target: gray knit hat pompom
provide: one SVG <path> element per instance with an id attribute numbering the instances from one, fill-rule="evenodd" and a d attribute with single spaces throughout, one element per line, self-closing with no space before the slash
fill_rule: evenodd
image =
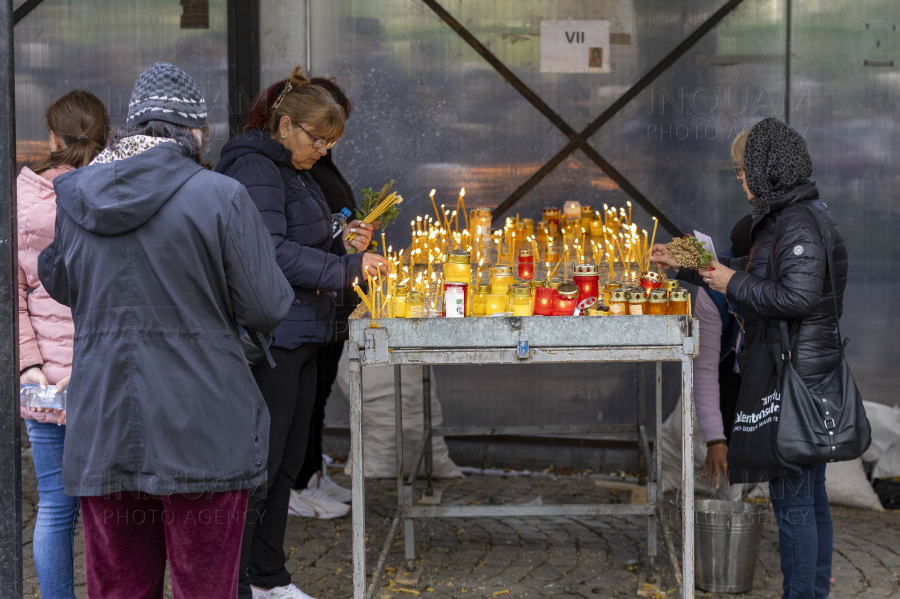
<path id="1" fill-rule="evenodd" d="M 193 128 L 203 127 L 207 120 L 207 110 L 204 98 L 192 78 L 182 70 L 168 63 L 157 62 L 144 71 L 137 79 L 130 100 L 126 122 L 126 126 L 136 126 L 152 120 L 156 120 Z"/>

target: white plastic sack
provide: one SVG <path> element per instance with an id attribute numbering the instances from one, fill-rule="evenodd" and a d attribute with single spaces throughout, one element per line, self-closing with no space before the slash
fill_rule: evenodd
<path id="1" fill-rule="evenodd" d="M 363 371 L 363 430 L 364 476 L 370 478 L 392 478 L 396 476 L 396 427 L 394 403 L 394 366 L 364 366 Z M 401 371 L 404 444 L 404 476 L 408 475 L 412 468 L 424 429 L 423 418 L 423 383 L 421 366 L 402 366 Z M 446 444 L 442 437 L 432 438 L 433 458 L 433 476 L 437 478 L 453 478 L 463 476 L 450 458 Z M 340 364 L 337 377 L 337 385 L 345 398 L 350 398 L 349 375 L 349 360 L 345 351 Z M 434 373 L 432 369 L 431 380 L 431 397 L 432 425 L 435 429 L 443 424 L 441 404 L 437 397 Z M 350 474 L 349 460 L 344 473 Z M 424 460 L 419 475 L 424 476 Z"/>
<path id="2" fill-rule="evenodd" d="M 884 451 L 876 463 L 872 471 L 872 479 L 885 478 L 891 478 L 900 476 L 900 439 Z"/>
<path id="3" fill-rule="evenodd" d="M 872 442 L 869 448 L 862 456 L 863 462 L 878 463 L 882 457 L 889 448 L 900 442 L 900 406 L 896 405 L 892 407 L 879 403 L 864 401 L 863 404 L 871 426 Z M 900 476 L 899 472 L 889 476 Z"/>
<path id="4" fill-rule="evenodd" d="M 864 469 L 862 459 L 840 462 L 828 463 L 826 467 L 826 489 L 830 504 L 883 511 L 883 507 L 867 478 Z"/>

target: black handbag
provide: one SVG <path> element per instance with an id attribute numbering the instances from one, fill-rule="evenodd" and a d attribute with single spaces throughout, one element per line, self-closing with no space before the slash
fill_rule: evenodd
<path id="1" fill-rule="evenodd" d="M 779 322 L 782 337 L 781 348 L 782 407 L 776 442 L 777 451 L 784 460 L 793 464 L 807 464 L 853 460 L 861 456 L 871 444 L 871 429 L 859 391 L 844 355 L 845 342 L 841 337 L 833 271 L 833 243 L 820 213 L 809 207 L 805 207 L 816 220 L 825 245 L 827 265 L 831 283 L 837 325 L 836 330 L 840 350 L 840 362 L 837 368 L 813 388 L 807 388 L 796 370 L 797 352 L 791 352 L 792 346 L 789 340 L 799 332 L 799 325 L 789 332 L 787 322 Z"/>
<path id="2" fill-rule="evenodd" d="M 264 360 L 267 360 L 271 368 L 275 368 L 276 364 L 269 349 L 273 341 L 271 334 L 256 332 L 251 332 L 239 326 L 240 339 L 246 360 L 251 369 Z"/>

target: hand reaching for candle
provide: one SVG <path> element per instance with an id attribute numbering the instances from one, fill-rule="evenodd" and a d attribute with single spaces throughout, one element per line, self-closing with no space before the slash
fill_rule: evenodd
<path id="1" fill-rule="evenodd" d="M 725 294 L 727 290 L 727 286 L 736 271 L 724 266 L 716 261 L 713 261 L 709 270 L 699 270 L 704 281 L 708 284 L 710 288 L 721 293 Z"/>
<path id="2" fill-rule="evenodd" d="M 374 228 L 372 224 L 362 222 L 358 220 L 354 220 L 346 225 L 343 236 L 344 248 L 348 250 L 352 247 L 356 249 L 360 253 L 364 252 L 370 243 Z M 349 243 L 346 238 L 351 233 L 357 234 Z"/>
<path id="3" fill-rule="evenodd" d="M 672 268 L 677 273 L 679 272 L 680 266 L 676 261 L 667 254 L 667 249 L 665 244 L 655 244 L 652 249 L 650 260 L 664 267 Z"/>
<path id="4" fill-rule="evenodd" d="M 383 256 L 372 253 L 364 253 L 362 256 L 362 270 L 364 275 L 367 276 L 371 275 L 376 278 L 382 274 L 388 274 L 388 262 Z M 359 237 L 353 240 L 355 242 Z"/>

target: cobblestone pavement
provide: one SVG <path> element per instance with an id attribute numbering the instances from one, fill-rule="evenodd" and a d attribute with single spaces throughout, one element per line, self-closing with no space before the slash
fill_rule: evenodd
<path id="1" fill-rule="evenodd" d="M 395 579 L 403 556 L 402 544 L 395 543 L 381 587 L 375 596 L 385 598 L 422 596 L 432 598 L 579 596 L 587 597 L 636 596 L 639 576 L 647 571 L 645 519 L 634 517 L 599 517 L 595 518 L 493 519 L 435 519 L 416 523 L 418 566 L 422 572 L 418 585 L 398 584 Z M 900 597 L 900 512 L 883 513 L 833 507 L 835 542 L 832 597 L 836 599 L 855 597 Z M 351 598 L 351 518 L 325 521 L 290 517 L 285 546 L 294 583 L 316 598 Z M 475 475 L 458 482 L 444 482 L 443 505 L 522 503 L 541 497 L 543 504 L 628 501 L 626 496 L 602 489 L 583 479 L 563 476 L 555 478 L 504 478 Z M 367 481 L 368 568 L 373 569 L 390 524 L 396 499 L 395 481 Z M 771 523 L 765 526 L 752 592 L 742 596 L 748 599 L 781 597 L 777 528 Z M 37 491 L 30 454 L 23 458 L 25 566 L 25 597 L 40 597 L 31 549 Z M 83 537 L 79 526 L 76 542 L 76 596 L 84 599 Z M 663 567 L 663 591 L 675 597 L 675 582 L 661 545 L 657 564 Z M 626 571 L 626 561 L 638 559 L 638 572 Z M 335 480 L 349 487 L 348 477 L 333 473 Z M 697 596 L 713 596 L 699 591 Z"/>

